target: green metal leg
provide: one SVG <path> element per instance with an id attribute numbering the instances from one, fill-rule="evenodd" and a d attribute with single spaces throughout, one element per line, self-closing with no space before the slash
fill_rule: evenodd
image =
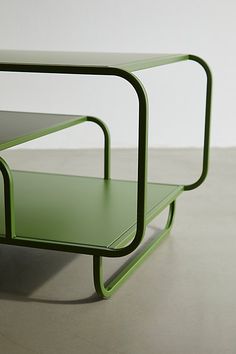
<path id="1" fill-rule="evenodd" d="M 15 236 L 15 226 L 14 207 L 14 203 L 13 184 L 13 180 L 10 168 L 4 159 L 0 157 L 0 170 L 2 174 L 3 178 L 4 189 L 4 193 L 5 215 L 5 233 L 7 238 L 10 239 L 14 236 Z"/>
<path id="2" fill-rule="evenodd" d="M 94 283 L 96 291 L 99 297 L 103 298 L 107 298 L 111 296 L 122 284 L 132 273 L 145 259 L 155 248 L 164 237 L 170 232 L 173 222 L 175 210 L 175 200 L 169 206 L 169 213 L 167 221 L 164 229 L 139 252 L 129 261 L 127 265 L 126 264 L 115 277 L 105 285 L 103 277 L 103 265 L 101 256 L 93 256 L 93 265 Z"/>
<path id="3" fill-rule="evenodd" d="M 104 134 L 104 179 L 109 179 L 110 177 L 110 134 L 108 128 L 104 122 L 100 119 L 96 117 L 87 116 L 86 119 L 86 121 L 95 123 L 96 124 L 101 127 L 102 130 Z"/>

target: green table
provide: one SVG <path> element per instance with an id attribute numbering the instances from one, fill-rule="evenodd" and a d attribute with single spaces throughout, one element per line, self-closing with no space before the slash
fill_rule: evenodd
<path id="1" fill-rule="evenodd" d="M 65 74 L 85 75 L 83 74 L 118 76 L 128 81 L 133 87 L 138 97 L 139 110 L 138 125 L 138 181 L 123 181 L 110 179 L 110 138 L 108 128 L 101 119 L 96 117 L 72 115 L 47 114 L 24 112 L 0 111 L 0 151 L 71 126 L 90 121 L 99 126 L 104 134 L 104 178 L 98 178 L 20 171 L 11 171 L 6 162 L 0 157 L 0 167 L 3 177 L 3 184 L 0 207 L 1 211 L 0 242 L 6 244 L 49 249 L 93 255 L 94 284 L 99 297 L 109 297 L 169 232 L 173 222 L 176 198 L 184 191 L 198 187 L 206 178 L 208 166 L 211 96 L 212 79 L 208 65 L 199 57 L 185 54 L 135 54 L 113 53 L 74 53 L 52 52 L 0 51 L 0 70 L 8 72 L 48 73 L 52 75 Z M 147 182 L 147 143 L 148 105 L 145 89 L 133 72 L 139 70 L 186 60 L 192 60 L 198 62 L 206 72 L 206 100 L 203 157 L 202 169 L 199 179 L 191 185 L 172 185 Z M 129 262 L 105 284 L 103 278 L 102 257 L 120 257 L 133 253 L 142 241 L 147 224 L 165 208 L 169 208 L 169 213 L 165 228 L 140 251 L 134 253 Z"/>

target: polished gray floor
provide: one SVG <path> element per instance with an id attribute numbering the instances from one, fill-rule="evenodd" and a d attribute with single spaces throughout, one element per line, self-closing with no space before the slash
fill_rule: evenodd
<path id="1" fill-rule="evenodd" d="M 203 186 L 196 190 L 181 195 L 177 202 L 177 213 L 174 227 L 170 235 L 111 299 L 99 301 L 94 294 L 91 257 L 50 251 L 19 248 L 0 245 L 0 354 L 78 354 L 209 354 L 236 354 L 236 348 L 236 176 L 236 149 L 214 149 L 211 155 L 211 166 L 209 177 Z M 13 168 L 79 174 L 102 175 L 102 151 L 30 151 L 10 150 L 2 154 Z M 151 180 L 161 180 L 180 183 L 192 181 L 198 174 L 200 150 L 170 150 L 150 151 L 149 176 Z M 113 152 L 112 176 L 118 178 L 136 178 L 136 153 L 131 150 L 117 150 Z M 121 262 L 108 260 L 106 262 L 108 276 Z M 147 230 L 150 236 L 160 224 L 156 219 Z"/>

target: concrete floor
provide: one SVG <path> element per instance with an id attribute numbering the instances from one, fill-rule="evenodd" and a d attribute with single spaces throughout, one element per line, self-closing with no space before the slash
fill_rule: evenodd
<path id="1" fill-rule="evenodd" d="M 182 194 L 178 200 L 175 224 L 171 234 L 111 299 L 99 301 L 94 294 L 92 278 L 92 257 L 50 251 L 19 248 L 0 245 L 0 354 L 78 354 L 144 354 L 236 354 L 236 348 L 236 190 L 236 149 L 214 149 L 211 155 L 211 166 L 209 177 L 203 186 L 196 190 Z M 102 155 L 100 151 L 24 151 L 10 150 L 2 154 L 13 168 L 20 169 L 77 173 L 95 175 L 102 175 L 101 163 Z M 178 150 L 151 150 L 149 174 L 151 180 L 161 180 L 173 182 L 189 181 L 197 174 L 200 154 L 198 150 Z M 113 163 L 112 168 L 114 177 L 133 178 L 136 174 L 135 151 L 118 150 L 113 152 Z M 120 260 L 106 260 L 108 276 L 120 264 Z M 156 219 L 148 230 L 150 235 L 159 224 Z"/>

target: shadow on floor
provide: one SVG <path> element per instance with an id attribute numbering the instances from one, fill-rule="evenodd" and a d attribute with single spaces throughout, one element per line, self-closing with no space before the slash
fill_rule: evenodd
<path id="1" fill-rule="evenodd" d="M 24 302 L 28 302 L 32 303 L 32 302 L 49 304 L 60 305 L 60 304 L 65 305 L 75 305 L 92 303 L 101 301 L 104 299 L 99 298 L 96 293 L 95 293 L 88 297 L 80 299 L 70 300 L 58 300 L 42 299 L 34 297 L 35 298 L 30 298 L 20 295 L 16 295 L 9 293 L 1 293 L 0 291 L 0 301 L 1 299 Z"/>
<path id="2" fill-rule="evenodd" d="M 36 290 L 44 284 L 51 278 L 61 271 L 74 260 L 78 259 L 81 255 L 71 253 L 59 252 L 48 250 L 34 249 L 30 248 L 5 245 L 0 245 L 0 299 L 27 302 L 34 302 L 52 304 L 84 304 L 96 302 L 101 300 L 96 293 L 80 299 L 67 300 L 40 298 L 36 296 L 32 295 Z M 149 241 L 153 240 L 161 230 L 159 228 L 149 225 L 149 235 L 146 235 L 145 239 L 141 246 L 131 255 L 124 257 L 120 260 L 120 265 L 114 270 L 112 275 L 108 275 L 108 281 L 112 280 L 138 253 L 140 253 Z M 69 280 L 73 283 L 73 279 Z M 64 286 L 63 281 L 61 286 Z"/>
<path id="3" fill-rule="evenodd" d="M 26 302 L 36 302 L 58 304 L 79 304 L 95 302 L 99 300 L 95 292 L 93 295 L 86 298 L 75 300 L 58 300 L 40 299 L 31 295 L 35 291 L 61 270 L 81 255 L 71 253 L 57 252 L 52 251 L 4 245 L 0 245 L 0 299 L 3 299 Z"/>

